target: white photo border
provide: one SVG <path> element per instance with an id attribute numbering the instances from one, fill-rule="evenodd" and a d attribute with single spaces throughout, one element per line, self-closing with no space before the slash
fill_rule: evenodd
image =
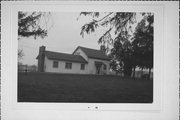
<path id="1" fill-rule="evenodd" d="M 13 2 L 3 3 L 5 12 L 2 17 L 7 17 L 7 22 L 4 26 L 2 25 L 4 31 L 1 33 L 4 33 L 2 37 L 3 41 L 2 42 L 2 55 L 4 59 L 2 59 L 2 78 L 3 76 L 2 83 L 2 96 L 5 96 L 2 99 L 3 103 L 2 107 L 7 106 L 7 108 L 15 110 L 49 110 L 52 112 L 51 110 L 76 110 L 95 111 L 93 110 L 100 111 L 149 111 L 159 113 L 163 110 L 163 106 L 164 102 L 162 98 L 163 98 L 164 94 L 164 82 L 163 82 L 165 70 L 162 66 L 165 64 L 164 59 L 164 41 L 165 37 L 164 25 L 165 27 L 164 11 L 165 5 L 161 2 L 152 3 L 152 1 L 148 2 L 114 2 L 116 1 L 110 2 L 97 1 L 91 2 L 93 1 L 85 2 L 69 1 L 67 2 Z M 18 46 L 17 42 L 18 38 L 17 31 L 18 25 L 17 27 L 18 19 L 18 11 L 30 11 L 65 12 L 74 12 L 91 11 L 106 12 L 104 11 L 123 12 L 153 12 L 154 14 L 154 58 L 153 91 L 153 104 L 140 103 L 142 104 L 122 103 L 62 103 L 38 103 L 24 102 L 26 103 L 17 102 L 17 50 Z"/>

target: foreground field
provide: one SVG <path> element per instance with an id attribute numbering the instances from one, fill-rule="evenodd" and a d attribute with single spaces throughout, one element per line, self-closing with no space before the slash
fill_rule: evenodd
<path id="1" fill-rule="evenodd" d="M 137 79 L 124 78 L 119 76 L 115 76 L 87 75 L 82 75 L 64 74 L 60 74 L 38 73 L 28 73 L 27 75 L 24 73 L 18 73 L 18 102 L 71 102 L 98 103 L 152 103 L 153 101 L 153 80 Z"/>

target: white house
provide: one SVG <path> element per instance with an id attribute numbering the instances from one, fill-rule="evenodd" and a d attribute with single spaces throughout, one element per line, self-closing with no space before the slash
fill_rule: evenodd
<path id="1" fill-rule="evenodd" d="M 104 49 L 102 46 L 100 50 L 91 49 L 91 48 L 80 47 L 80 46 L 76 48 L 72 54 L 70 54 L 55 52 L 45 50 L 45 46 L 41 46 L 39 50 L 39 55 L 37 56 L 38 62 L 38 71 L 41 72 L 45 72 L 64 73 L 85 74 L 109 74 L 110 72 L 110 64 L 109 66 L 110 61 L 109 57 L 105 54 Z"/>

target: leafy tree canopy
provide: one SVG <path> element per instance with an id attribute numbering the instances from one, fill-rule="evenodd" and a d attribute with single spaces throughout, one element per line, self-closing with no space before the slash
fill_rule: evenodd
<path id="1" fill-rule="evenodd" d="M 47 36 L 47 24 L 51 15 L 50 13 L 44 12 L 24 12 L 20 11 L 18 14 L 18 34 L 19 38 L 22 37 L 29 37 L 33 36 L 36 40 L 37 37 L 39 37 L 43 38 Z"/>

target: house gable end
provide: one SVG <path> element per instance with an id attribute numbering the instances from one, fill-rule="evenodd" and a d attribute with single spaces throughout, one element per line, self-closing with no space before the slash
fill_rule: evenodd
<path id="1" fill-rule="evenodd" d="M 75 55 L 79 55 L 85 59 L 87 62 L 88 60 L 89 59 L 87 55 L 81 48 L 82 47 L 77 47 L 72 54 Z"/>
<path id="2" fill-rule="evenodd" d="M 73 53 L 74 54 L 77 50 L 81 49 L 82 50 L 84 54 L 86 54 L 87 57 L 90 58 L 98 59 L 103 60 L 108 60 L 109 62 L 110 59 L 107 55 L 100 50 L 93 49 L 84 47 L 78 46 Z"/>

